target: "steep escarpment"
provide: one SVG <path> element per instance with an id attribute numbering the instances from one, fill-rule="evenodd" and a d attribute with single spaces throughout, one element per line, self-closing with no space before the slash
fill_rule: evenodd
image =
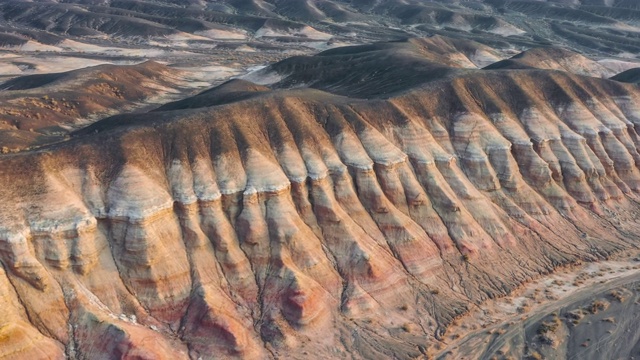
<path id="1" fill-rule="evenodd" d="M 347 54 L 366 54 L 366 48 L 337 51 L 343 67 L 331 70 L 338 62 L 327 62 L 336 52 L 276 65 L 267 72 L 289 63 L 287 75 L 271 89 L 238 80 L 150 113 L 116 115 L 74 133 L 73 139 L 36 150 L 0 156 L 0 222 L 1 298 L 0 353 L 6 357 L 33 355 L 46 349 L 50 357 L 94 358 L 107 355 L 170 359 L 195 358 L 346 357 L 382 357 L 411 358 L 435 353 L 446 326 L 476 303 L 507 294 L 525 281 L 573 262 L 602 259 L 617 251 L 638 246 L 639 141 L 640 95 L 633 85 L 548 70 L 461 70 L 440 64 L 446 76 L 424 76 L 401 87 L 401 82 L 414 76 L 413 68 L 388 69 L 399 77 L 394 81 L 384 69 L 351 86 L 333 72 L 351 69 L 354 76 L 364 75 L 363 64 Z M 319 81 L 300 89 L 292 80 L 313 70 Z M 375 51 L 366 55 L 385 66 L 389 52 Z M 420 50 L 409 56 L 426 73 L 433 60 L 419 61 Z M 358 97 L 342 96 L 359 85 Z"/>

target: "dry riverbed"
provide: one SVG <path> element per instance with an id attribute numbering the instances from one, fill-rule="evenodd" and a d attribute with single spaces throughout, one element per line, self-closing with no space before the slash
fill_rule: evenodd
<path id="1" fill-rule="evenodd" d="M 626 254 L 619 259 L 578 265 L 541 278 L 524 285 L 510 296 L 486 302 L 455 322 L 443 339 L 437 359 L 520 359 L 567 358 L 567 354 L 580 354 L 580 359 L 616 358 L 640 358 L 640 352 L 637 345 L 640 340 L 635 324 L 640 316 L 640 287 L 635 283 L 640 282 L 640 259 L 632 254 Z M 609 357 L 613 352 L 617 352 L 617 356 Z"/>

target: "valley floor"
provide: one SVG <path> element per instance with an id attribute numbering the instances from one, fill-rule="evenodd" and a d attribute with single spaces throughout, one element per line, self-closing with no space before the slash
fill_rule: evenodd
<path id="1" fill-rule="evenodd" d="M 637 324 L 640 306 L 640 257 L 634 257 L 632 253 L 625 253 L 613 260 L 582 264 L 570 267 L 528 283 L 507 297 L 490 300 L 472 310 L 468 314 L 454 322 L 442 339 L 442 346 L 436 359 L 567 359 L 640 358 L 636 327 L 627 328 L 625 324 Z M 621 352 L 618 357 L 613 356 L 614 351 Z M 628 335 L 621 338 L 621 333 Z"/>

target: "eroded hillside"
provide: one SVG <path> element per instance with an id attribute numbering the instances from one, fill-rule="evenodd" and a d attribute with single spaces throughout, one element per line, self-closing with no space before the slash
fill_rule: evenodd
<path id="1" fill-rule="evenodd" d="M 382 357 L 409 358 L 437 355 L 448 326 L 478 303 L 510 293 L 526 281 L 579 261 L 595 261 L 638 246 L 638 220 L 640 95 L 634 84 L 546 69 L 492 70 L 464 69 L 466 43 L 437 38 L 331 50 L 318 56 L 288 59 L 251 75 L 147 113 L 116 115 L 74 132 L 69 140 L 32 150 L 0 155 L 0 244 L 1 276 L 0 357 L 104 358 L 119 357 L 166 358 L 235 358 Z M 407 66 L 387 67 L 396 61 Z"/>

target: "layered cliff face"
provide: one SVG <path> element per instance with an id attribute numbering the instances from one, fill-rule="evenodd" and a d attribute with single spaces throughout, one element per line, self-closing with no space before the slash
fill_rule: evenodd
<path id="1" fill-rule="evenodd" d="M 524 281 L 577 261 L 592 261 L 638 245 L 638 223 L 640 95 L 634 85 L 548 70 L 457 70 L 446 66 L 446 76 L 430 76 L 446 65 L 435 66 L 421 42 L 411 42 L 405 53 L 360 47 L 275 65 L 264 73 L 287 69 L 273 89 L 238 80 L 150 113 L 110 117 L 78 132 L 69 141 L 0 157 L 0 262 L 0 357 L 99 358 L 239 358 L 304 357 L 407 358 L 437 354 L 439 339 L 453 319 L 484 300 L 509 293 Z M 380 65 L 404 55 L 414 67 L 378 73 L 367 70 L 359 59 L 379 57 Z M 316 71 L 316 82 L 301 88 L 293 81 Z M 363 81 L 346 84 L 341 73 Z M 341 96 L 354 89 L 354 97 Z"/>

